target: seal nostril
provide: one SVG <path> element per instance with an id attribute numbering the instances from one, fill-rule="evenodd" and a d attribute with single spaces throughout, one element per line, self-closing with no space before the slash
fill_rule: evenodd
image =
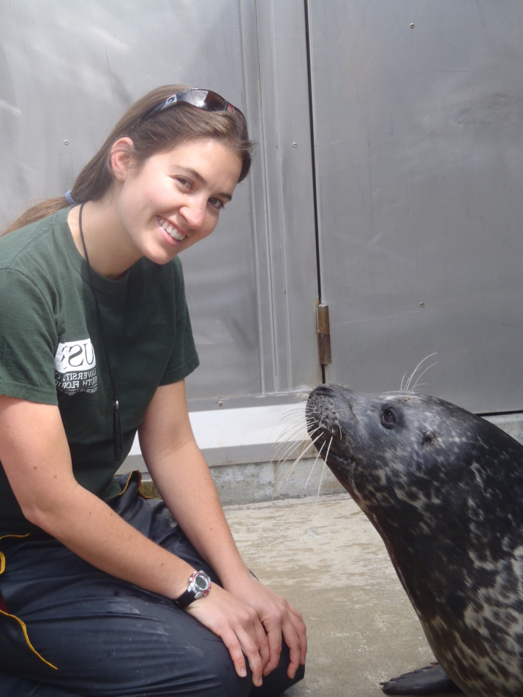
<path id="1" fill-rule="evenodd" d="M 432 445 L 435 440 L 435 435 L 429 432 L 428 432 L 424 434 L 423 435 L 422 440 L 421 442 L 422 446 Z"/>

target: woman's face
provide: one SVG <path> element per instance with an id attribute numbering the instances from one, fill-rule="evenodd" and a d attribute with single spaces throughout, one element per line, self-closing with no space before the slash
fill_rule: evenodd
<path id="1" fill-rule="evenodd" d="M 211 234 L 217 224 L 220 211 L 231 199 L 241 171 L 242 163 L 240 155 L 216 140 L 198 140 L 182 144 L 169 151 L 153 155 L 139 168 L 133 166 L 133 160 L 119 160 L 115 174 L 119 183 L 116 201 L 116 211 L 126 249 L 121 251 L 137 258 L 144 256 L 160 265 L 166 263 L 179 253 Z"/>

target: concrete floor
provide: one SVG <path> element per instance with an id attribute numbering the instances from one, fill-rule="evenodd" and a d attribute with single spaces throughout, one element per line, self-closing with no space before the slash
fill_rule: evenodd
<path id="1" fill-rule="evenodd" d="M 305 679 L 286 693 L 290 697 L 383 697 L 379 682 L 423 666 L 434 660 L 416 616 L 398 580 L 380 537 L 349 496 L 343 493 L 319 497 L 283 500 L 225 507 L 226 515 L 241 553 L 251 569 L 264 583 L 283 595 L 303 613 L 308 629 L 309 649 Z"/>

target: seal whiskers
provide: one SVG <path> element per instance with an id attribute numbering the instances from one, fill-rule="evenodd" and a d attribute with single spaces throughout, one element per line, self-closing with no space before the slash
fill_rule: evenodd
<path id="1" fill-rule="evenodd" d="M 281 488 L 293 475 L 297 466 L 302 459 L 310 454 L 311 449 L 322 436 L 321 426 L 315 427 L 310 415 L 305 415 L 305 425 L 303 417 L 305 413 L 299 408 L 295 410 L 290 410 L 285 414 L 284 419 L 290 422 L 282 431 L 278 439 L 279 445 L 270 464 L 276 463 L 277 471 L 276 476 L 277 482 L 272 499 L 277 496 Z M 316 496 L 320 495 L 326 469 L 325 460 L 328 456 L 329 444 L 324 455 L 321 454 L 326 445 L 319 446 L 315 457 L 302 490 L 306 491 L 319 459 L 323 458 L 324 462 L 321 470 Z M 301 450 L 284 474 L 280 475 L 289 457 L 296 449 L 296 441 L 301 441 Z M 337 425 L 341 438 L 341 425 Z"/>
<path id="2" fill-rule="evenodd" d="M 286 461 L 288 456 L 296 447 L 296 439 L 302 443 L 303 448 L 307 449 L 310 445 L 307 441 L 307 432 L 303 422 L 303 409 L 298 407 L 291 409 L 285 413 L 283 419 L 289 422 L 280 433 L 277 440 L 279 444 L 275 451 L 275 455 L 271 461 L 271 465 L 275 460 L 280 464 Z"/>
<path id="3" fill-rule="evenodd" d="M 288 412 L 284 417 L 292 421 L 281 433 L 279 437 L 280 445 L 272 461 L 273 464 L 276 460 L 276 478 L 277 482 L 273 496 L 273 500 L 277 496 L 281 488 L 292 476 L 298 464 L 306 455 L 310 453 L 311 445 L 307 431 L 306 426 L 304 426 L 303 409 L 296 409 Z M 301 452 L 294 458 L 292 463 L 286 473 L 280 479 L 280 473 L 283 467 L 288 460 L 290 455 L 294 453 L 296 449 L 296 440 L 301 443 Z"/>
<path id="4" fill-rule="evenodd" d="M 324 447 L 324 443 L 319 450 L 310 470 L 310 471 L 305 484 L 303 488 L 304 492 L 306 490 L 317 463 L 319 461 L 317 460 L 321 458 L 321 452 Z"/>
<path id="5" fill-rule="evenodd" d="M 323 465 L 319 483 L 318 487 L 317 496 L 319 496 L 320 495 L 321 487 L 326 466 L 326 461 L 328 457 L 329 450 L 332 443 L 332 438 L 329 444 Z"/>
<path id="6" fill-rule="evenodd" d="M 400 391 L 415 391 L 416 387 L 420 386 L 419 380 L 428 370 L 436 365 L 437 361 L 425 368 L 417 378 L 412 388 L 409 387 L 416 373 L 425 361 L 434 356 L 437 355 L 437 351 L 433 353 L 428 355 L 420 361 L 404 385 L 404 381 L 407 373 L 404 374 L 402 380 L 401 379 Z"/>
<path id="7" fill-rule="evenodd" d="M 318 491 L 316 495 L 316 496 L 320 496 L 321 486 L 323 482 L 323 476 L 325 473 L 325 469 L 327 466 L 324 460 L 323 465 L 323 466 L 321 469 L 320 483 L 318 485 Z"/>

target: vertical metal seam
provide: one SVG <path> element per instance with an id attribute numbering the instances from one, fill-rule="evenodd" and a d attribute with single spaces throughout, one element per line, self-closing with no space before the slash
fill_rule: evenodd
<path id="1" fill-rule="evenodd" d="M 279 320 L 276 309 L 276 290 L 274 284 L 274 274 L 273 263 L 275 248 L 273 237 L 270 233 L 267 238 L 269 265 L 270 291 L 270 310 L 272 329 L 273 381 L 277 392 L 281 390 L 281 384 L 282 368 L 280 364 L 280 354 L 278 350 L 279 342 Z M 274 134 L 279 174 L 278 175 L 279 182 L 277 199 L 272 201 L 271 210 L 278 210 L 281 214 L 283 206 L 282 196 L 281 143 L 279 128 L 276 128 Z M 271 66 L 272 75 L 275 76 L 277 62 L 276 57 L 274 9 L 272 0 L 267 6 L 267 15 L 269 27 Z M 274 77 L 271 87 L 271 93 L 274 119 L 278 124 L 279 104 L 276 81 Z M 280 238 L 282 246 L 283 267 L 285 271 L 285 219 L 280 214 Z M 271 225 L 271 218 L 268 218 L 269 230 Z M 271 197 L 267 196 L 268 204 Z M 287 369 L 287 384 L 288 382 L 288 367 Z"/>
<path id="2" fill-rule="evenodd" d="M 309 0 L 304 0 L 306 43 L 307 68 L 309 103 L 310 139 L 312 170 L 313 207 L 314 213 L 315 244 L 316 252 L 316 263 L 318 298 L 319 303 L 323 302 L 322 293 L 320 251 L 319 228 L 318 195 L 316 164 L 316 148 L 315 129 L 312 68 L 309 3 Z M 325 365 L 321 365 L 322 381 L 324 383 L 326 379 Z"/>
<path id="3" fill-rule="evenodd" d="M 270 249 L 268 249 L 268 231 L 270 216 L 270 206 L 269 197 L 265 195 L 266 201 L 266 215 L 264 222 L 263 241 L 259 240 L 259 231 L 256 213 L 256 198 L 254 194 L 254 180 L 252 175 L 249 179 L 249 187 L 251 192 L 252 208 L 251 218 L 254 232 L 253 239 L 253 246 L 256 280 L 256 290 L 257 294 L 256 303 L 258 314 L 257 324 L 259 333 L 258 342 L 260 357 L 260 382 L 261 394 L 267 394 L 267 373 L 265 363 L 265 356 L 263 336 L 265 326 L 262 317 L 260 266 L 260 245 L 265 248 L 268 279 L 268 293 L 271 298 L 272 290 L 270 259 Z M 265 142 L 264 103 L 262 76 L 260 65 L 261 58 L 260 51 L 258 11 L 258 0 L 254 0 L 253 7 L 253 14 L 255 19 L 256 57 L 258 83 L 257 88 L 259 104 L 259 110 L 258 115 L 259 119 L 261 142 Z M 262 181 L 264 191 L 267 192 L 267 160 L 265 152 L 260 147 L 260 156 Z M 269 325 L 272 338 L 274 331 L 272 313 L 269 313 Z M 242 46 L 243 44 L 243 21 L 242 23 Z M 272 308 L 272 298 L 269 304 Z"/>

